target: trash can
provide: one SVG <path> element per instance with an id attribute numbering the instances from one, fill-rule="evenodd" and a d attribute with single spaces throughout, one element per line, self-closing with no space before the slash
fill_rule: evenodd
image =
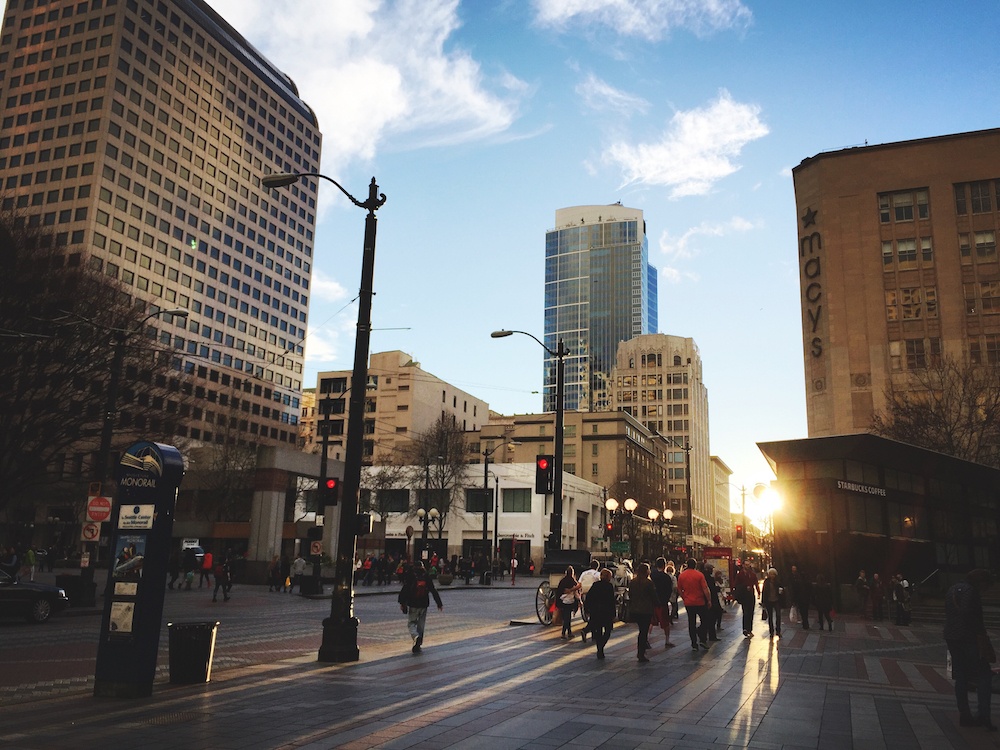
<path id="1" fill-rule="evenodd" d="M 168 623 L 169 643 L 169 666 L 170 684 L 196 684 L 210 681 L 211 670 L 218 626 L 220 622 L 190 622 Z"/>

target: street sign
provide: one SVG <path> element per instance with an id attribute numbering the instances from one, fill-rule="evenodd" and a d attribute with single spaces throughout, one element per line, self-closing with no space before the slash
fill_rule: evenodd
<path id="1" fill-rule="evenodd" d="M 85 542 L 94 542 L 98 540 L 100 533 L 100 523 L 83 523 L 81 531 L 81 540 Z"/>
<path id="2" fill-rule="evenodd" d="M 628 541 L 612 541 L 610 547 L 611 545 L 611 552 L 615 554 L 629 554 L 630 550 L 630 545 Z"/>
<path id="3" fill-rule="evenodd" d="M 86 521 L 90 522 L 99 523 L 107 520 L 111 516 L 112 505 L 110 499 L 102 496 L 88 497 L 86 512 Z"/>
<path id="4" fill-rule="evenodd" d="M 323 547 L 321 541 L 312 541 L 310 545 L 310 554 L 316 556 L 321 555 Z"/>

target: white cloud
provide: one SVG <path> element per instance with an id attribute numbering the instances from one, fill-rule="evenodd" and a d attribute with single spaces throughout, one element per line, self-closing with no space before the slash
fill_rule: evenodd
<path id="1" fill-rule="evenodd" d="M 699 225 L 689 228 L 677 237 L 673 237 L 667 229 L 662 232 L 659 239 L 659 248 L 666 260 L 661 269 L 661 273 L 667 281 L 678 283 L 683 279 L 696 280 L 700 277 L 694 272 L 680 270 L 678 266 L 700 254 L 702 249 L 699 244 L 698 239 L 706 237 L 719 238 L 734 234 L 748 232 L 757 227 L 754 223 L 742 217 L 734 216 L 727 221 L 714 223 L 703 222 Z"/>
<path id="2" fill-rule="evenodd" d="M 734 102 L 728 92 L 723 90 L 715 101 L 702 108 L 676 112 L 659 141 L 635 145 L 618 141 L 607 148 L 603 156 L 605 162 L 619 166 L 623 173 L 622 187 L 632 184 L 671 186 L 671 198 L 707 194 L 717 181 L 737 171 L 740 167 L 733 161 L 745 145 L 768 134 L 769 129 L 759 116 L 759 106 Z"/>
<path id="3" fill-rule="evenodd" d="M 674 29 L 685 29 L 700 37 L 719 30 L 746 27 L 752 20 L 751 11 L 738 0 L 535 0 L 536 20 L 540 25 L 563 29 L 574 23 L 581 27 L 599 24 L 607 27 L 622 36 L 640 37 L 653 41 L 659 40 Z"/>
<path id="4" fill-rule="evenodd" d="M 591 73 L 581 82 L 576 86 L 576 93 L 582 100 L 585 106 L 596 111 L 610 111 L 618 115 L 626 117 L 630 116 L 634 113 L 645 113 L 649 107 L 649 102 L 638 96 L 632 95 L 615 88 Z"/>
<path id="5" fill-rule="evenodd" d="M 402 147 L 457 143 L 494 135 L 508 129 L 517 115 L 517 105 L 526 88 L 506 71 L 490 81 L 469 53 L 446 44 L 458 27 L 457 0 L 396 0 L 388 3 L 375 0 L 210 0 L 211 5 L 281 70 L 293 78 L 303 99 L 315 110 L 324 136 L 324 170 L 338 172 L 350 160 L 369 159 L 387 139 Z"/>
<path id="6" fill-rule="evenodd" d="M 345 288 L 336 280 L 329 276 L 317 267 L 313 271 L 311 282 L 312 302 L 315 303 L 325 302 L 329 303 L 341 301 L 347 298 L 347 294 Z"/>

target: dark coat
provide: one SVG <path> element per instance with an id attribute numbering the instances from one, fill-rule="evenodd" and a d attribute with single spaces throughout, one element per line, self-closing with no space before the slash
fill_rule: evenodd
<path id="1" fill-rule="evenodd" d="M 428 608 L 430 603 L 431 595 L 439 608 L 443 606 L 441 598 L 435 587 L 432 579 L 427 575 L 426 571 L 411 570 L 407 575 L 402 588 L 398 596 L 398 601 L 402 606 L 417 608 Z"/>
<path id="2" fill-rule="evenodd" d="M 615 588 L 612 582 L 599 580 L 592 585 L 587 595 L 587 602 L 590 621 L 605 624 L 613 622 L 616 616 Z"/>

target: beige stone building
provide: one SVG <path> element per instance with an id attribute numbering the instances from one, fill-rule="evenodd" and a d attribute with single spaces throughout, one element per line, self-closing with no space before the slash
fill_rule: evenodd
<path id="1" fill-rule="evenodd" d="M 365 442 L 363 454 L 365 464 L 399 463 L 407 458 L 406 448 L 412 440 L 417 440 L 443 416 L 450 418 L 458 429 L 464 432 L 475 431 L 489 419 L 489 408 L 487 403 L 425 371 L 410 355 L 400 351 L 373 353 L 369 360 L 367 391 L 365 401 Z M 351 370 L 320 372 L 317 377 L 316 432 L 321 436 L 325 417 L 329 419 L 329 458 L 343 461 L 350 404 Z M 320 451 L 321 438 L 306 437 L 306 442 Z"/>
<path id="2" fill-rule="evenodd" d="M 640 421 L 623 411 L 584 412 L 568 411 L 564 414 L 564 472 L 604 487 L 606 497 L 613 497 L 621 502 L 630 497 L 640 504 L 635 514 L 645 528 L 648 524 L 648 509 L 661 511 L 670 508 L 674 514 L 673 523 L 677 540 L 687 535 L 686 504 L 686 482 L 678 480 L 669 481 L 670 469 L 684 468 L 684 451 L 673 447 L 663 436 L 650 432 Z M 503 416 L 494 413 L 489 423 L 468 440 L 470 462 L 483 462 L 485 453 L 491 463 L 514 463 L 531 466 L 536 456 L 554 453 L 554 413 Z M 711 491 L 704 499 L 704 511 L 695 501 L 695 542 L 707 545 L 718 529 L 715 494 Z M 580 520 L 564 517 L 564 526 Z M 576 537 L 584 538 L 581 529 Z"/>
<path id="3" fill-rule="evenodd" d="M 1000 227 L 1000 128 L 819 154 L 805 160 L 793 170 L 798 226 L 798 240 L 808 432 L 811 437 L 865 432 L 885 403 L 884 393 L 889 382 L 906 387 L 910 375 L 945 355 L 975 363 L 1000 364 L 1000 276 L 996 240 Z"/>
<path id="4" fill-rule="evenodd" d="M 664 334 L 646 334 L 619 343 L 612 373 L 612 407 L 633 416 L 666 445 L 666 493 L 674 505 L 685 509 L 689 493 L 693 509 L 692 521 L 688 530 L 699 537 L 710 539 L 718 529 L 709 437 L 708 394 L 703 379 L 700 355 L 694 339 Z"/>

